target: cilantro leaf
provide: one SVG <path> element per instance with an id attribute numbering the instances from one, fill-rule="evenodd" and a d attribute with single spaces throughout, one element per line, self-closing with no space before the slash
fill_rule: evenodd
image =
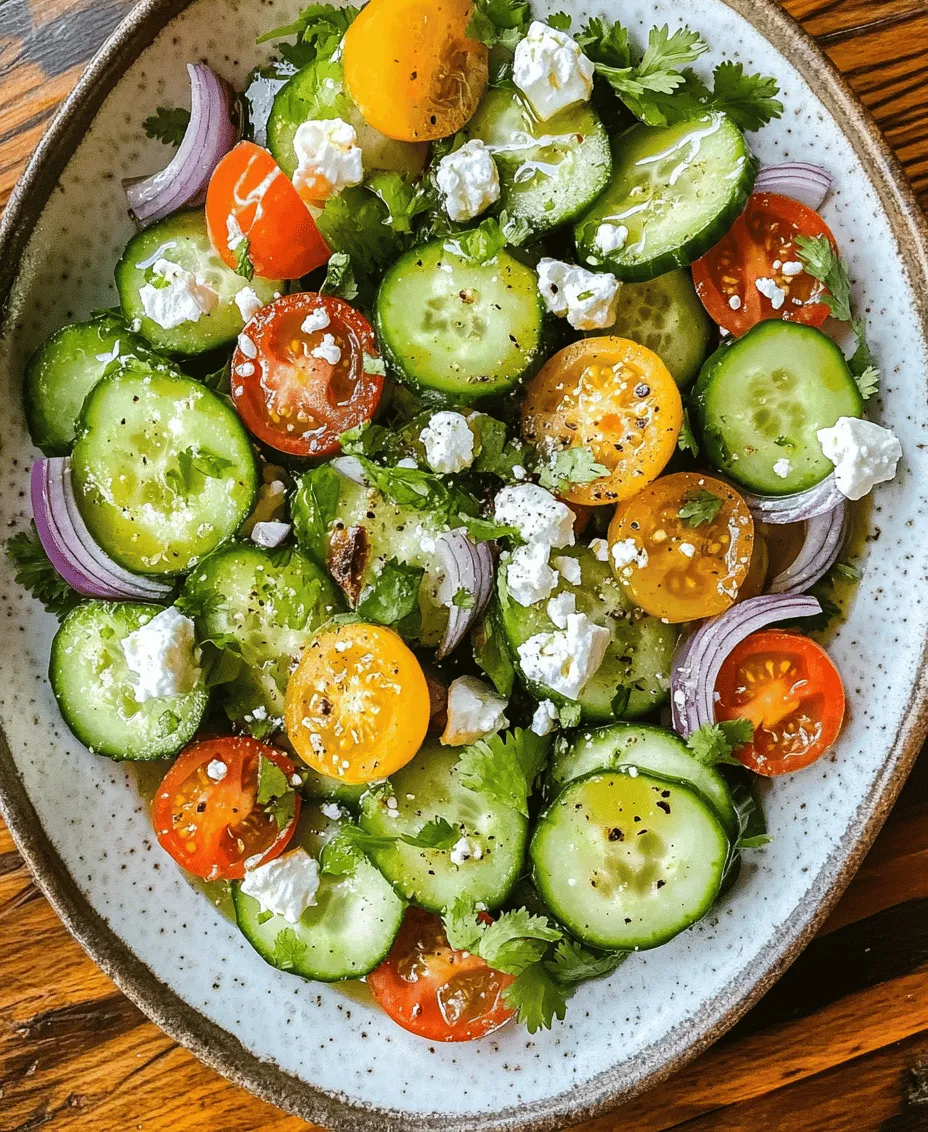
<path id="1" fill-rule="evenodd" d="M 376 424 L 370 421 L 366 421 L 340 435 L 339 440 L 342 454 L 372 457 L 382 456 L 392 460 L 397 460 L 409 454 L 401 439 L 395 429 Z"/>
<path id="2" fill-rule="evenodd" d="M 176 147 L 180 146 L 190 122 L 190 112 L 182 108 L 176 108 L 158 107 L 155 113 L 144 120 L 142 124 L 145 134 L 150 138 L 159 140 L 164 144 Z"/>
<path id="3" fill-rule="evenodd" d="M 256 42 L 260 44 L 270 40 L 297 35 L 300 50 L 298 66 L 308 65 L 315 57 L 330 58 L 341 43 L 345 32 L 359 12 L 358 8 L 350 6 L 343 7 L 319 3 L 314 3 L 305 8 L 293 22 L 264 33 Z"/>
<path id="4" fill-rule="evenodd" d="M 273 963 L 279 969 L 285 971 L 293 970 L 304 960 L 307 950 L 307 946 L 296 934 L 292 928 L 285 928 L 277 934 L 274 943 Z"/>
<path id="5" fill-rule="evenodd" d="M 477 413 L 469 421 L 477 441 L 477 455 L 472 468 L 478 472 L 494 475 L 511 484 L 521 482 L 513 470 L 519 467 L 523 478 L 535 461 L 535 450 L 517 439 L 509 439 L 507 427 L 504 422 L 484 413 Z"/>
<path id="6" fill-rule="evenodd" d="M 328 462 L 303 474 L 291 505 L 291 516 L 300 545 L 308 548 L 317 560 L 324 563 L 325 559 L 329 526 L 335 518 L 344 480 Z"/>
<path id="7" fill-rule="evenodd" d="M 430 207 L 429 197 L 421 183 L 413 186 L 401 173 L 394 171 L 380 170 L 370 174 L 364 183 L 383 203 L 387 211 L 385 222 L 397 233 L 406 234 L 412 232 L 412 223 L 416 216 Z"/>
<path id="8" fill-rule="evenodd" d="M 678 510 L 678 515 L 687 526 L 694 527 L 713 522 L 718 515 L 723 505 L 723 500 L 716 494 L 707 490 L 699 489 L 690 489 L 683 495 L 684 505 Z"/>
<path id="9" fill-rule="evenodd" d="M 475 228 L 460 232 L 446 241 L 444 247 L 447 252 L 478 264 L 485 264 L 493 260 L 506 245 L 508 241 L 499 221 L 494 217 L 487 217 Z"/>
<path id="10" fill-rule="evenodd" d="M 531 18 L 530 4 L 525 0 L 476 0 L 465 34 L 469 37 L 476 39 L 489 47 L 501 46 L 513 52 L 517 44 L 527 33 Z"/>
<path id="11" fill-rule="evenodd" d="M 330 258 L 325 292 L 347 297 L 348 292 L 354 289 L 353 298 L 359 298 L 363 305 L 371 306 L 379 277 L 388 264 L 394 261 L 406 243 L 390 224 L 390 211 L 382 199 L 369 188 L 362 185 L 348 188 L 327 200 L 323 209 L 316 219 L 317 226 L 333 253 L 344 253 L 348 258 L 348 264 L 342 259 Z"/>
<path id="12" fill-rule="evenodd" d="M 562 11 L 554 13 L 548 17 L 547 22 L 549 26 L 558 30 L 569 32 L 572 22 L 572 17 L 567 13 Z"/>
<path id="13" fill-rule="evenodd" d="M 531 965 L 539 961 L 547 953 L 549 943 L 559 941 L 563 934 L 559 928 L 553 927 L 545 917 L 532 914 L 523 908 L 503 913 L 484 929 L 479 942 L 478 954 L 493 968 L 507 974 L 518 975 Z"/>
<path id="14" fill-rule="evenodd" d="M 545 764 L 550 744 L 549 736 L 538 736 L 529 730 L 516 729 L 502 735 L 497 734 L 463 748 L 457 766 L 459 778 L 463 785 L 476 791 L 488 794 L 502 804 L 528 817 L 528 799 L 535 781 Z"/>
<path id="15" fill-rule="evenodd" d="M 755 725 L 748 719 L 736 719 L 712 724 L 706 723 L 690 735 L 686 741 L 689 750 L 697 760 L 707 766 L 713 766 L 720 763 L 738 766 L 743 765 L 732 756 L 734 751 L 753 740 Z"/>
<path id="16" fill-rule="evenodd" d="M 325 277 L 320 287 L 320 293 L 342 298 L 348 301 L 356 298 L 359 292 L 351 259 L 347 253 L 337 251 L 332 253 L 328 262 Z"/>
<path id="17" fill-rule="evenodd" d="M 745 73 L 743 64 L 725 60 L 714 69 L 714 89 L 710 101 L 711 109 L 724 112 L 744 131 L 756 131 L 769 122 L 782 116 L 784 108 L 782 103 L 775 97 L 780 91 L 775 78 L 758 74 L 750 75 Z"/>
<path id="18" fill-rule="evenodd" d="M 249 281 L 253 280 L 254 276 L 254 267 L 250 255 L 250 242 L 248 238 L 244 237 L 240 241 L 235 248 L 233 253 L 236 260 L 235 273 Z"/>
<path id="19" fill-rule="evenodd" d="M 422 848 L 438 850 L 450 850 L 460 838 L 460 832 L 458 828 L 452 825 L 442 817 L 435 817 L 424 824 L 416 834 L 408 834 L 400 835 L 400 840 L 411 846 Z"/>
<path id="20" fill-rule="evenodd" d="M 592 62 L 620 69 L 631 67 L 631 50 L 627 29 L 617 21 L 613 23 L 603 17 L 592 17 L 587 23 L 576 38 L 581 48 Z"/>
<path id="21" fill-rule="evenodd" d="M 575 987 L 588 980 L 607 976 L 613 973 L 627 957 L 628 952 L 614 952 L 594 953 L 577 942 L 563 939 L 557 945 L 553 955 L 546 962 L 546 968 L 558 984 L 563 987 Z"/>
<path id="22" fill-rule="evenodd" d="M 846 265 L 836 251 L 828 238 L 824 236 L 810 237 L 801 235 L 796 237 L 795 242 L 800 260 L 806 272 L 827 287 L 827 293 L 821 296 L 821 301 L 826 304 L 834 317 L 841 321 L 852 322 L 851 291 L 850 280 Z"/>
<path id="23" fill-rule="evenodd" d="M 742 838 L 736 844 L 736 849 L 750 849 L 759 848 L 769 843 L 774 839 L 769 835 L 764 834 L 752 837 Z"/>
<path id="24" fill-rule="evenodd" d="M 360 616 L 383 625 L 395 625 L 418 609 L 418 595 L 425 568 L 400 563 L 396 558 L 389 558 L 373 582 L 361 591 L 356 609 Z"/>
<path id="25" fill-rule="evenodd" d="M 474 659 L 479 667 L 484 671 L 500 694 L 507 697 L 511 695 L 515 679 L 515 669 L 498 621 L 498 612 L 494 601 L 483 618 L 475 628 L 472 634 L 472 643 Z"/>
<path id="26" fill-rule="evenodd" d="M 854 379 L 861 396 L 864 400 L 868 400 L 879 391 L 880 383 L 880 372 L 878 368 L 872 365 L 868 365 L 859 373 L 854 373 L 852 368 Z"/>
<path id="27" fill-rule="evenodd" d="M 30 532 L 15 534 L 6 542 L 6 553 L 14 567 L 14 577 L 17 584 L 22 586 L 50 612 L 62 618 L 81 601 L 81 595 L 71 588 L 54 568 L 43 547 L 33 521 Z"/>
<path id="28" fill-rule="evenodd" d="M 558 451 L 548 464 L 542 466 L 539 472 L 539 483 L 551 491 L 560 490 L 571 484 L 587 484 L 610 474 L 608 468 L 596 462 L 593 452 L 586 446 L 575 446 Z"/>
<path id="29" fill-rule="evenodd" d="M 259 754 L 257 793 L 257 801 L 275 820 L 279 829 L 283 830 L 295 816 L 295 791 L 288 781 L 284 772 L 269 758 Z"/>
<path id="30" fill-rule="evenodd" d="M 320 870 L 327 875 L 350 875 L 369 851 L 392 848 L 397 838 L 379 836 L 368 833 L 359 826 L 347 822 L 340 825 L 330 840 L 325 844 L 320 855 Z"/>
<path id="31" fill-rule="evenodd" d="M 699 455 L 699 447 L 692 429 L 688 408 L 684 408 L 682 423 L 677 445 L 679 451 L 683 452 L 690 451 L 695 458 Z"/>
<path id="32" fill-rule="evenodd" d="M 538 962 L 524 969 L 503 993 L 506 1004 L 517 1012 L 518 1020 L 533 1034 L 542 1029 L 550 1028 L 555 1020 L 565 1019 L 569 992 L 557 982 L 542 962 Z"/>
<path id="33" fill-rule="evenodd" d="M 457 608 L 470 609 L 474 607 L 475 599 L 472 592 L 462 587 L 457 590 L 453 596 L 452 601 L 452 605 Z"/>
<path id="34" fill-rule="evenodd" d="M 477 910 L 474 900 L 463 892 L 445 913 L 443 919 L 447 939 L 452 948 L 477 954 L 482 936 L 486 925 L 477 918 Z"/>

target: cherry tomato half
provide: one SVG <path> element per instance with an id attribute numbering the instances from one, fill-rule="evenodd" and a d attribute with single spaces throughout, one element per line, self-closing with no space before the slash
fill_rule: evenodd
<path id="1" fill-rule="evenodd" d="M 292 184 L 268 152 L 249 141 L 242 141 L 216 165 L 207 190 L 206 209 L 207 225 L 212 246 L 229 267 L 236 268 L 241 251 L 246 250 L 256 276 L 275 279 L 296 279 L 327 262 L 331 253 L 310 212 Z"/>
<path id="2" fill-rule="evenodd" d="M 428 141 L 449 136 L 464 126 L 476 109 L 488 82 L 488 50 L 482 43 L 468 37 L 465 31 L 473 9 L 472 0 L 369 0 L 350 26 L 344 38 L 343 57 L 345 80 L 349 93 L 368 124 L 394 140 L 410 142 Z"/>
<path id="3" fill-rule="evenodd" d="M 792 198 L 770 193 L 755 193 L 749 200 L 745 210 L 726 235 L 711 251 L 693 264 L 693 276 L 697 292 L 706 310 L 715 322 L 738 338 L 763 319 L 783 319 L 818 327 L 825 321 L 830 309 L 820 300 L 826 288 L 803 269 L 795 241 L 797 236 L 827 237 L 837 250 L 833 234 L 818 213 Z"/>
<path id="4" fill-rule="evenodd" d="M 845 708 L 845 694 L 841 677 L 825 650 L 808 637 L 780 630 L 761 630 L 744 639 L 726 658 L 716 683 L 716 719 L 750 718 L 755 727 L 754 740 L 734 753 L 753 772 L 770 777 L 797 771 L 813 763 L 833 746 L 841 729 Z"/>
<path id="5" fill-rule="evenodd" d="M 503 991 L 513 982 L 513 977 L 493 970 L 478 956 L 452 949 L 448 943 L 440 917 L 415 907 L 410 907 L 388 957 L 368 977 L 368 983 L 379 1004 L 395 1022 L 410 1032 L 433 1041 L 456 1042 L 481 1038 L 504 1024 L 514 1013 L 503 1001 Z"/>
<path id="6" fill-rule="evenodd" d="M 153 801 L 153 823 L 159 842 L 176 862 L 193 874 L 206 879 L 240 880 L 245 874 L 245 862 L 257 857 L 256 865 L 265 864 L 283 852 L 295 829 L 300 810 L 299 794 L 294 796 L 295 812 L 287 824 L 281 829 L 275 816 L 257 802 L 259 761 L 262 757 L 274 763 L 290 781 L 295 772 L 294 764 L 277 750 L 246 736 L 209 739 L 186 747 L 163 779 Z"/>
<path id="7" fill-rule="evenodd" d="M 284 296 L 258 311 L 239 337 L 232 361 L 232 396 L 237 409 L 247 427 L 259 439 L 276 450 L 299 456 L 322 457 L 338 452 L 338 435 L 372 418 L 379 402 L 384 382 L 381 374 L 369 372 L 369 360 L 379 356 L 372 326 L 362 314 L 341 299 L 307 292 Z"/>

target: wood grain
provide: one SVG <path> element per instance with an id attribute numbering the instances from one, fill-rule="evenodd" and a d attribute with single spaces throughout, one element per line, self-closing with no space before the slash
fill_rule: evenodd
<path id="1" fill-rule="evenodd" d="M 671 1128 L 710 1132 L 928 1132 L 928 751 L 855 880 L 818 938 L 774 989 L 723 1041 L 670 1081 L 629 1105 L 585 1126 L 585 1132 L 661 1132 Z M 293 1132 L 310 1127 L 256 1100 L 219 1077 L 169 1040 L 117 991 L 65 931 L 30 879 L 6 831 L 0 829 L 0 1132 Z M 925 207 L 928 190 L 928 0 L 788 0 L 787 7 L 820 42 L 873 114 L 900 159 Z M 57 106 L 72 87 L 88 58 L 129 6 L 80 0 L 0 0 L 0 207 Z"/>

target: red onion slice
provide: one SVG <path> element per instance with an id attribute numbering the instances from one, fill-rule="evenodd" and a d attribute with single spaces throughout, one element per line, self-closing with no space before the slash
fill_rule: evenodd
<path id="1" fill-rule="evenodd" d="M 671 706 L 674 730 L 686 738 L 704 724 L 715 722 L 714 692 L 717 679 L 725 659 L 738 644 L 751 634 L 773 623 L 814 615 L 822 610 L 819 603 L 814 597 L 789 594 L 770 594 L 751 599 L 735 605 L 721 615 L 707 620 L 679 646 L 673 660 L 671 678 Z"/>
<path id="2" fill-rule="evenodd" d="M 473 603 L 468 609 L 449 603 L 448 625 L 436 655 L 440 661 L 456 648 L 485 609 L 492 593 L 494 564 L 492 550 L 487 542 L 474 543 L 463 530 L 453 530 L 436 536 L 436 550 L 445 573 L 443 586 L 450 597 L 462 589 L 473 596 Z"/>
<path id="3" fill-rule="evenodd" d="M 754 188 L 755 192 L 770 192 L 790 197 L 815 210 L 820 208 L 833 184 L 833 176 L 822 167 L 807 162 L 788 162 L 762 168 L 757 177 Z"/>
<path id="4" fill-rule="evenodd" d="M 783 496 L 760 496 L 746 492 L 742 494 L 755 519 L 773 524 L 783 524 L 809 520 L 828 513 L 846 504 L 846 497 L 838 490 L 833 472 L 816 486 L 804 492 Z"/>
<path id="5" fill-rule="evenodd" d="M 189 123 L 180 146 L 170 163 L 161 171 L 146 178 L 123 183 L 130 210 L 137 221 L 143 227 L 194 201 L 204 193 L 212 173 L 219 161 L 235 144 L 236 132 L 231 119 L 231 90 L 209 67 L 202 64 L 186 64 L 191 86 L 191 106 Z"/>
<path id="6" fill-rule="evenodd" d="M 807 520 L 803 544 L 797 557 L 789 567 L 773 578 L 768 591 L 773 594 L 799 593 L 808 589 L 826 574 L 836 559 L 843 544 L 847 528 L 846 503 L 826 514 Z"/>

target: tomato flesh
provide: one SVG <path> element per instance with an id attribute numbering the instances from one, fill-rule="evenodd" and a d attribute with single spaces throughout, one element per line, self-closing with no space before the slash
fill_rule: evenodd
<path id="1" fill-rule="evenodd" d="M 832 747 L 840 732 L 845 712 L 845 694 L 840 675 L 825 650 L 810 638 L 780 630 L 762 630 L 743 640 L 726 658 L 716 683 L 716 719 L 748 718 L 755 725 L 754 741 L 735 752 L 737 758 L 757 774 L 772 777 L 800 770 L 817 760 Z"/>
<path id="2" fill-rule="evenodd" d="M 237 409 L 249 430 L 260 440 L 279 451 L 306 457 L 330 456 L 339 450 L 339 435 L 371 418 L 379 403 L 384 381 L 382 374 L 370 372 L 371 362 L 379 356 L 372 326 L 362 314 L 341 299 L 305 292 L 282 297 L 257 312 L 240 336 L 232 361 L 232 396 Z"/>
<path id="3" fill-rule="evenodd" d="M 183 751 L 160 784 L 153 803 L 153 822 L 160 845 L 184 868 L 203 879 L 235 880 L 245 876 L 245 862 L 254 867 L 274 859 L 283 851 L 293 834 L 300 811 L 299 795 L 295 796 L 295 814 L 283 828 L 257 799 L 259 758 L 269 759 L 284 773 L 289 783 L 296 770 L 293 763 L 277 750 L 248 737 L 241 736 L 201 741 Z"/>
<path id="4" fill-rule="evenodd" d="M 738 338 L 763 319 L 783 319 L 817 327 L 824 323 L 830 309 L 821 299 L 827 289 L 803 269 L 796 240 L 798 236 L 825 237 L 838 249 L 833 234 L 818 213 L 791 198 L 771 193 L 754 193 L 743 213 L 722 240 L 692 267 L 697 292 L 706 310 L 717 324 Z"/>
<path id="5" fill-rule="evenodd" d="M 476 955 L 455 950 L 448 943 L 440 917 L 411 906 L 389 955 L 367 978 L 377 1002 L 395 1022 L 410 1032 L 433 1041 L 448 1042 L 468 1041 L 483 1037 L 508 1021 L 515 1014 L 504 1002 L 503 993 L 513 980 L 512 976 L 495 971 Z"/>

